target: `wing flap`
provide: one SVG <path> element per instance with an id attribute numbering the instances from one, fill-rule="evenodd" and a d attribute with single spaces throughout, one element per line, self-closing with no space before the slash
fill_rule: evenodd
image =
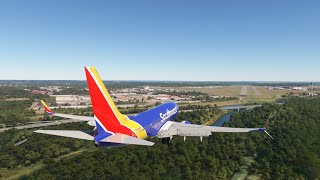
<path id="1" fill-rule="evenodd" d="M 94 140 L 94 137 L 81 131 L 71 130 L 37 130 L 33 132 L 38 133 L 52 135 L 59 136 L 73 138 L 87 140 Z"/>
<path id="2" fill-rule="evenodd" d="M 116 134 L 110 136 L 100 141 L 103 142 L 117 143 L 124 144 L 137 145 L 152 146 L 155 144 L 152 142 L 141 139 L 126 135 L 120 133 L 116 133 Z"/>

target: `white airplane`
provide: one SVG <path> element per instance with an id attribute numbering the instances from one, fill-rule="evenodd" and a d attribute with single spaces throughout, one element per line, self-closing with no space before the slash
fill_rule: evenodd
<path id="1" fill-rule="evenodd" d="M 97 147 L 106 146 L 139 145 L 151 146 L 155 143 L 145 140 L 149 137 L 154 137 L 162 138 L 164 142 L 169 143 L 173 136 L 183 136 L 185 141 L 186 137 L 195 136 L 200 137 L 201 141 L 203 137 L 207 137 L 211 135 L 215 132 L 260 132 L 266 132 L 271 139 L 272 137 L 267 133 L 266 128 L 240 128 L 220 127 L 191 124 L 189 121 L 177 122 L 172 121 L 177 115 L 179 111 L 178 105 L 172 102 L 163 104 L 134 116 L 128 116 L 120 113 L 109 94 L 99 75 L 94 67 L 85 67 L 86 76 L 93 109 L 94 117 L 81 116 L 57 113 L 52 111 L 45 103 L 44 101 L 41 101 L 47 113 L 53 116 L 78 120 L 87 122 L 89 125 L 94 126 L 97 131 L 94 137 L 82 131 L 66 130 L 37 130 L 36 133 L 41 133 L 46 134 L 94 141 Z"/>

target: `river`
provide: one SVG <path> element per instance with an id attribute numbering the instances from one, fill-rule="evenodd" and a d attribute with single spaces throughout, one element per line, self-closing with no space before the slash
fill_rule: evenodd
<path id="1" fill-rule="evenodd" d="M 216 121 L 213 123 L 213 126 L 217 126 L 221 127 L 225 122 L 230 122 L 231 116 L 232 113 L 228 113 L 222 116 Z"/>
<path id="2" fill-rule="evenodd" d="M 237 112 L 231 112 L 233 113 L 228 113 L 222 116 L 217 120 L 213 124 L 212 126 L 219 126 L 219 127 L 223 126 L 224 123 L 229 122 L 230 122 L 231 118 L 231 114 L 235 113 Z M 242 109 L 241 108 L 245 106 L 246 105 L 241 104 L 237 104 L 235 105 L 221 106 L 220 108 L 224 110 L 233 110 L 238 108 Z"/>

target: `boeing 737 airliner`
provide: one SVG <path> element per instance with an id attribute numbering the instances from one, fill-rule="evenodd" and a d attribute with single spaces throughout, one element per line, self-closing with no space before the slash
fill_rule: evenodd
<path id="1" fill-rule="evenodd" d="M 117 108 L 96 70 L 94 67 L 85 67 L 85 72 L 86 76 L 93 109 L 94 117 L 78 116 L 74 115 L 62 114 L 54 112 L 42 101 L 41 101 L 47 113 L 53 116 L 78 120 L 79 121 L 86 121 L 89 125 L 94 126 L 97 131 L 94 137 L 82 131 L 60 130 L 37 130 L 36 133 L 40 133 L 59 136 L 81 139 L 94 141 L 97 146 L 105 146 L 140 145 L 151 146 L 155 143 L 145 140 L 149 137 L 155 136 L 162 139 L 169 143 L 173 136 L 183 136 L 185 138 L 189 136 L 199 136 L 202 142 L 202 137 L 208 137 L 214 132 L 255 132 L 253 131 L 265 132 L 272 138 L 266 131 L 266 128 L 237 128 L 221 127 L 198 125 L 193 125 L 188 121 L 178 122 L 170 121 L 177 116 L 179 110 L 178 105 L 172 102 L 166 103 L 134 116 L 129 116 L 121 114 Z"/>

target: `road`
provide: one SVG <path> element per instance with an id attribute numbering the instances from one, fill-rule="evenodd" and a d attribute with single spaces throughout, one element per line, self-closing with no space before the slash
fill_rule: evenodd
<path id="1" fill-rule="evenodd" d="M 221 109 L 226 110 L 230 110 L 245 109 L 252 109 L 257 107 L 261 107 L 263 105 L 247 105 L 249 106 L 241 105 L 232 105 L 228 106 L 224 106 L 218 107 Z"/>
<path id="2" fill-rule="evenodd" d="M 239 101 L 242 101 L 245 96 L 246 98 L 247 94 L 247 86 L 242 86 L 241 92 L 240 93 L 240 97 Z"/>
<path id="3" fill-rule="evenodd" d="M 240 91 L 240 96 L 247 96 L 247 86 L 242 86 L 241 93 Z"/>
<path id="4" fill-rule="evenodd" d="M 255 92 L 256 97 L 257 96 L 261 96 L 261 93 L 257 90 L 255 86 L 252 86 L 252 88 Z"/>

